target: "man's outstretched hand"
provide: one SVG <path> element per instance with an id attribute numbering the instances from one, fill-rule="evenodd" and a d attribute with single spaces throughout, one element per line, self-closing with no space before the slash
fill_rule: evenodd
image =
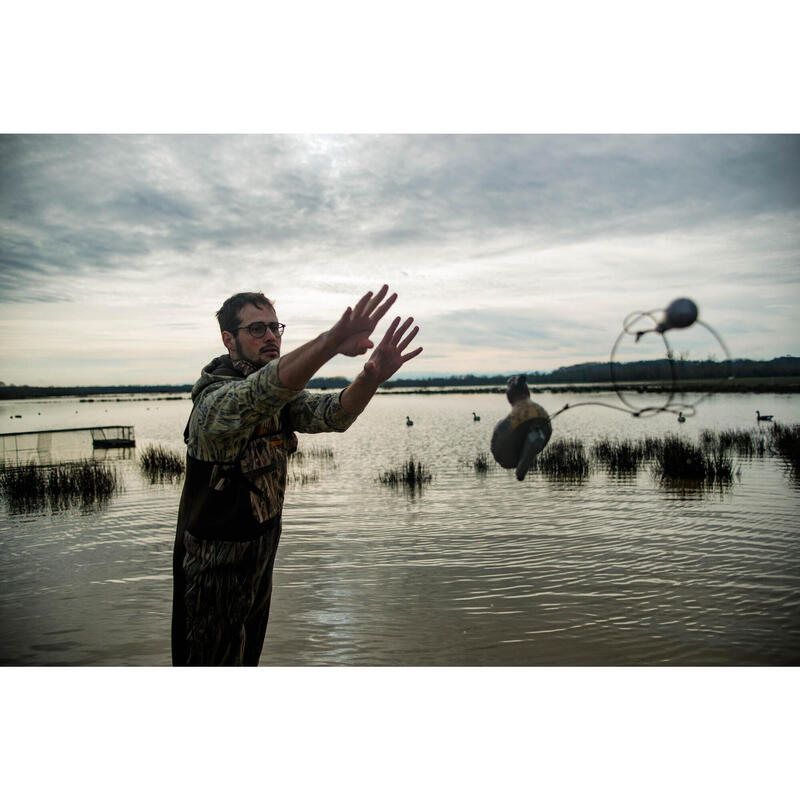
<path id="1" fill-rule="evenodd" d="M 386 301 L 381 304 L 388 291 L 388 286 L 384 284 L 377 294 L 369 292 L 362 297 L 353 308 L 348 307 L 340 319 L 328 332 L 328 338 L 336 353 L 351 356 L 362 355 L 374 346 L 369 337 L 378 323 L 397 298 L 397 294 L 393 293 Z"/>
<path id="2" fill-rule="evenodd" d="M 423 348 L 419 347 L 409 353 L 403 354 L 403 352 L 419 331 L 419 327 L 415 326 L 407 336 L 403 337 L 413 321 L 413 317 L 409 317 L 400 325 L 401 318 L 397 316 L 389 327 L 380 343 L 364 366 L 365 376 L 371 381 L 381 383 L 387 380 L 398 371 L 402 365 L 422 352 Z"/>

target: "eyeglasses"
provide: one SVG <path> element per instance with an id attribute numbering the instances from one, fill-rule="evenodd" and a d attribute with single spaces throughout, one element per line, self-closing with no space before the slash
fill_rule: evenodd
<path id="1" fill-rule="evenodd" d="M 245 330 L 255 339 L 260 339 L 265 336 L 268 328 L 278 339 L 282 336 L 285 326 L 283 323 L 275 322 L 268 323 L 260 322 L 254 322 L 247 326 L 240 326 L 234 331 Z"/>

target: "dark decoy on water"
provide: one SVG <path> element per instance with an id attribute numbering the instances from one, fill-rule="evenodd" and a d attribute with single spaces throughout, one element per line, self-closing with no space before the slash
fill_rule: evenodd
<path id="1" fill-rule="evenodd" d="M 506 469 L 515 469 L 515 474 L 518 480 L 523 480 L 535 457 L 542 450 L 549 440 L 552 433 L 552 428 L 548 414 L 544 408 L 530 399 L 530 393 L 525 374 L 509 379 L 506 396 L 511 406 L 511 412 L 495 426 L 490 446 L 492 454 L 497 462 Z"/>
<path id="2" fill-rule="evenodd" d="M 406 419 L 406 424 L 407 426 L 411 426 L 414 424 L 412 420 L 407 416 Z"/>
<path id="3" fill-rule="evenodd" d="M 480 421 L 480 416 L 478 415 L 473 411 L 473 421 Z"/>
<path id="4" fill-rule="evenodd" d="M 678 423 L 682 423 L 686 421 L 686 417 L 684 416 L 682 412 L 679 412 L 677 419 Z"/>
<path id="5" fill-rule="evenodd" d="M 756 413 L 758 422 L 765 421 L 773 421 L 773 415 L 761 415 L 759 411 L 757 409 Z"/>

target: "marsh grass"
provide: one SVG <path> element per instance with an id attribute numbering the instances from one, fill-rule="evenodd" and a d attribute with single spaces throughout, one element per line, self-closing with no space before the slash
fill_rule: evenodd
<path id="1" fill-rule="evenodd" d="M 139 464 L 142 471 L 152 483 L 161 483 L 178 481 L 185 471 L 185 463 L 182 455 L 161 445 L 147 445 L 142 450 L 139 460 Z"/>
<path id="2" fill-rule="evenodd" d="M 121 489 L 121 483 L 115 469 L 111 466 L 89 460 L 51 465 L 41 465 L 34 462 L 11 466 L 3 464 L 0 468 L 0 488 L 7 499 L 10 509 L 15 512 L 30 512 L 49 508 L 54 512 L 77 506 L 84 510 L 92 510 L 98 508 Z"/>
<path id="3" fill-rule="evenodd" d="M 589 475 L 591 464 L 583 443 L 576 438 L 554 440 L 536 457 L 534 464 L 536 469 L 549 477 L 569 480 L 582 479 Z"/>
<path id="4" fill-rule="evenodd" d="M 691 442 L 675 435 L 668 435 L 663 439 L 661 449 L 655 453 L 653 461 L 653 471 L 656 477 L 663 481 L 676 480 L 701 482 L 711 485 L 715 484 L 724 485 L 731 483 L 734 476 L 733 462 L 729 455 L 718 447 L 714 450 Z"/>
<path id="5" fill-rule="evenodd" d="M 699 444 L 708 453 L 732 453 L 740 457 L 747 458 L 766 455 L 768 445 L 768 434 L 762 430 L 724 429 L 719 431 L 709 430 L 703 430 L 700 435 Z"/>
<path id="6" fill-rule="evenodd" d="M 287 476 L 287 482 L 289 485 L 304 486 L 310 483 L 317 483 L 320 479 L 320 474 L 316 471 L 309 472 L 292 470 Z"/>
<path id="7" fill-rule="evenodd" d="M 473 462 L 473 466 L 476 473 L 485 473 L 489 471 L 490 467 L 490 462 L 488 454 L 484 452 L 480 452 L 475 458 Z"/>
<path id="8" fill-rule="evenodd" d="M 610 472 L 616 474 L 631 474 L 636 473 L 644 458 L 645 449 L 643 443 L 626 440 L 620 441 L 606 438 L 598 441 L 589 449 L 591 457 Z"/>
<path id="9" fill-rule="evenodd" d="M 771 452 L 785 460 L 790 467 L 796 472 L 800 471 L 800 425 L 786 425 L 775 423 L 769 433 L 769 444 Z"/>
<path id="10" fill-rule="evenodd" d="M 401 467 L 385 471 L 378 479 L 382 484 L 393 487 L 405 487 L 413 490 L 420 489 L 426 484 L 432 481 L 433 476 L 429 469 L 419 461 L 415 461 L 411 458 L 405 461 Z"/>
<path id="11" fill-rule="evenodd" d="M 334 452 L 332 448 L 327 446 L 321 446 L 311 445 L 297 450 L 289 456 L 291 459 L 297 461 L 303 461 L 307 459 L 316 459 L 324 462 L 326 461 L 330 462 L 334 461 Z"/>

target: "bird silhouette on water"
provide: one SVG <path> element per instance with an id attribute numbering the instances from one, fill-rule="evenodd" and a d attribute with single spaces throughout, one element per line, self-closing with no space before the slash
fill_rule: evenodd
<path id="1" fill-rule="evenodd" d="M 764 421 L 766 422 L 773 421 L 773 415 L 761 415 L 759 411 L 757 409 L 756 413 L 758 422 Z"/>
<path id="2" fill-rule="evenodd" d="M 413 422 L 407 415 L 406 420 L 406 425 L 409 426 L 413 426 Z"/>
<path id="3" fill-rule="evenodd" d="M 472 413 L 473 415 L 473 421 L 480 421 L 480 416 L 478 415 L 473 411 Z"/>

